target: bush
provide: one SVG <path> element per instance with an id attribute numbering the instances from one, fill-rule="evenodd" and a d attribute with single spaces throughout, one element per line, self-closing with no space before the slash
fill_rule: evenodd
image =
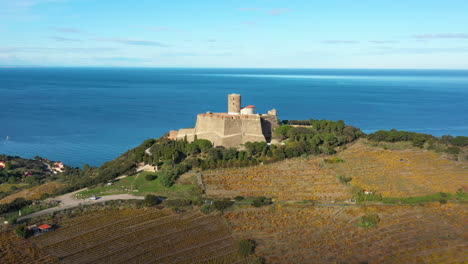
<path id="1" fill-rule="evenodd" d="M 175 199 L 171 200 L 165 200 L 163 204 L 169 207 L 186 207 L 191 205 L 192 203 L 192 201 L 191 200 L 181 199 Z"/>
<path id="2" fill-rule="evenodd" d="M 260 207 L 262 206 L 271 204 L 272 202 L 271 198 L 261 197 L 255 197 L 252 202 L 252 205 L 255 207 Z"/>
<path id="3" fill-rule="evenodd" d="M 25 224 L 21 224 L 23 225 L 19 225 L 16 229 L 15 232 L 18 237 L 22 239 L 26 239 L 27 238 L 31 235 L 31 231 L 29 230 Z"/>
<path id="4" fill-rule="evenodd" d="M 440 204 L 446 204 L 448 202 L 446 198 L 443 198 L 439 199 Z"/>
<path id="5" fill-rule="evenodd" d="M 146 180 L 149 181 L 153 181 L 153 180 L 157 179 L 158 175 L 155 173 L 153 174 L 147 174 L 145 177 Z"/>
<path id="6" fill-rule="evenodd" d="M 256 244 L 254 240 L 247 239 L 243 239 L 238 242 L 239 252 L 241 255 L 245 257 L 250 255 L 253 254 L 254 254 L 255 250 Z"/>
<path id="7" fill-rule="evenodd" d="M 224 212 L 224 210 L 228 208 L 234 204 L 234 202 L 229 200 L 216 200 L 218 201 L 214 201 L 213 205 L 215 209 L 217 209 L 219 211 Z"/>
<path id="8" fill-rule="evenodd" d="M 457 147 L 449 147 L 444 151 L 447 153 L 451 155 L 458 155 L 461 151 L 461 149 Z"/>
<path id="9" fill-rule="evenodd" d="M 153 206 L 161 203 L 161 202 L 158 196 L 149 194 L 150 195 L 146 195 L 144 200 L 145 204 L 149 206 Z"/>
<path id="10" fill-rule="evenodd" d="M 213 207 L 210 205 L 205 205 L 200 208 L 200 212 L 202 212 L 204 214 L 209 214 L 213 211 Z"/>
<path id="11" fill-rule="evenodd" d="M 242 196 L 236 196 L 234 199 L 234 200 L 239 201 L 245 200 L 244 199 L 244 197 Z"/>
<path id="12" fill-rule="evenodd" d="M 358 226 L 368 229 L 375 227 L 380 221 L 380 219 L 377 214 L 368 214 L 359 218 L 358 225 Z"/>
<path id="13" fill-rule="evenodd" d="M 462 147 L 464 146 L 468 146 L 468 137 L 464 136 L 458 136 L 454 138 L 451 141 L 451 142 L 453 145 Z"/>
<path id="14" fill-rule="evenodd" d="M 343 175 L 339 175 L 338 177 L 341 183 L 344 184 L 348 184 L 352 179 L 352 177 L 347 177 Z"/>

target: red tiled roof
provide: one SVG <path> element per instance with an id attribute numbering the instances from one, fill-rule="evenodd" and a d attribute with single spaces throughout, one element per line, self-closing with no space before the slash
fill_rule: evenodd
<path id="1" fill-rule="evenodd" d="M 53 226 L 51 226 L 47 224 L 44 224 L 37 227 L 42 230 L 51 228 Z"/>
<path id="2" fill-rule="evenodd" d="M 255 108 L 255 106 L 253 105 L 249 105 L 244 108 Z"/>

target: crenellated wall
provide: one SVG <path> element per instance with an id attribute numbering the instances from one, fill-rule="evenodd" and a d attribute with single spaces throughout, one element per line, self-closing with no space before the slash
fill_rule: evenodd
<path id="1" fill-rule="evenodd" d="M 189 141 L 193 141 L 195 134 L 198 139 L 206 139 L 211 141 L 216 146 L 233 147 L 237 147 L 248 142 L 266 142 L 267 140 L 264 135 L 264 129 L 262 125 L 263 121 L 262 116 L 258 115 L 232 115 L 221 113 L 208 114 L 200 114 L 197 116 L 197 120 L 195 128 L 189 129 L 182 129 L 178 131 L 177 139 L 182 139 L 186 136 Z"/>
<path id="2" fill-rule="evenodd" d="M 170 133 L 169 138 L 179 140 L 184 139 L 186 136 L 188 141 L 193 141 L 195 136 L 199 139 L 206 139 L 211 141 L 214 146 L 234 147 L 236 148 L 247 142 L 270 142 L 272 136 L 272 132 L 279 124 L 276 110 L 273 109 L 266 114 L 255 114 L 254 105 L 246 106 L 251 109 L 241 114 L 241 96 L 238 94 L 230 94 L 228 97 L 228 113 L 214 113 L 208 112 L 204 114 L 198 114 L 195 128 L 181 129 L 177 132 L 173 131 Z"/>

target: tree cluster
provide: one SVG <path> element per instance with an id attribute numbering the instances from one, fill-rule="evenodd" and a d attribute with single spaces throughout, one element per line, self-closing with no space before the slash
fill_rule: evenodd
<path id="1" fill-rule="evenodd" d="M 328 154 L 332 154 L 336 153 L 335 148 L 351 142 L 364 135 L 364 134 L 360 129 L 347 125 L 341 120 L 337 121 L 323 120 L 317 120 L 311 119 L 310 121 L 311 127 L 294 127 L 290 125 L 282 125 L 275 130 L 275 136 L 286 141 L 286 145 L 276 147 L 276 149 L 272 151 L 273 157 L 281 159 L 295 157 L 305 154 L 318 154 L 323 153 Z"/>
<path id="2" fill-rule="evenodd" d="M 19 210 L 25 206 L 32 204 L 32 202 L 31 200 L 27 200 L 24 198 L 16 198 L 15 200 L 9 203 L 4 204 L 0 204 L 0 214 L 2 214 L 10 212 Z"/>
<path id="3" fill-rule="evenodd" d="M 422 148 L 426 145 L 430 150 L 436 144 L 448 146 L 444 151 L 450 154 L 458 154 L 462 151 L 458 148 L 468 146 L 468 137 L 462 136 L 453 137 L 449 135 L 445 135 L 439 138 L 432 135 L 420 133 L 404 131 L 399 131 L 395 129 L 389 130 L 391 131 L 381 130 L 377 131 L 368 135 L 367 134 L 367 138 L 373 141 L 379 142 L 383 141 L 386 142 L 395 142 L 408 141 L 412 142 L 413 146 Z"/>

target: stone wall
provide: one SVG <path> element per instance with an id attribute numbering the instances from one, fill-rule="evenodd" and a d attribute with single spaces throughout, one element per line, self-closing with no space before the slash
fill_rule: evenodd
<path id="1" fill-rule="evenodd" d="M 266 141 L 262 127 L 262 120 L 260 115 L 230 115 L 222 113 L 221 114 L 217 113 L 211 114 L 199 114 L 197 117 L 196 127 L 189 129 L 182 129 L 178 131 L 177 139 L 182 139 L 187 136 L 188 141 L 193 141 L 195 134 L 198 139 L 206 139 L 211 141 L 214 146 L 237 147 L 248 142 Z"/>
<path id="2" fill-rule="evenodd" d="M 276 115 L 263 115 L 261 116 L 262 122 L 262 132 L 268 142 L 270 142 L 274 135 L 273 134 L 274 130 L 278 127 L 280 126 L 280 124 Z"/>
<path id="3" fill-rule="evenodd" d="M 266 114 L 262 115 L 257 114 L 251 115 L 233 115 L 226 113 L 214 113 L 208 112 L 205 114 L 198 114 L 195 128 L 181 129 L 177 133 L 171 133 L 172 136 L 176 135 L 176 139 L 180 140 L 186 137 L 188 141 L 193 141 L 195 136 L 199 139 L 206 139 L 212 142 L 214 146 L 234 147 L 236 148 L 247 142 L 270 142 L 273 136 L 274 129 L 279 126 L 277 115 Z"/>

